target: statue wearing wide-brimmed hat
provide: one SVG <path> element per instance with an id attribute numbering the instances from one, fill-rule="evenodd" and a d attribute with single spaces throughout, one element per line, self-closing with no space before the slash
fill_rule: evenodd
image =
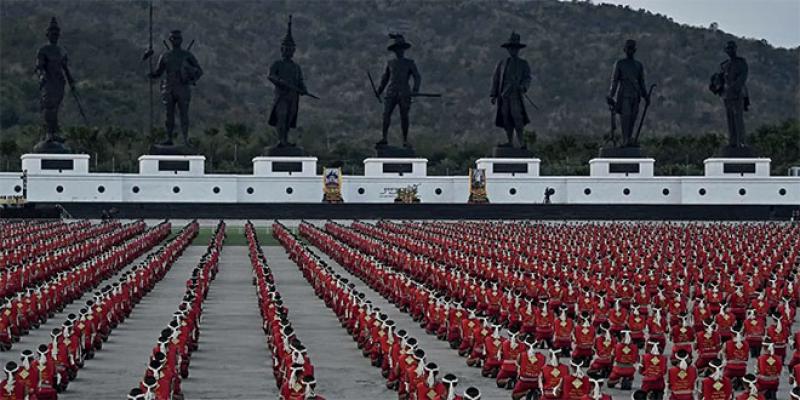
<path id="1" fill-rule="evenodd" d="M 531 82 L 531 70 L 527 61 L 519 57 L 519 50 L 527 46 L 521 40 L 520 34 L 512 32 L 509 39 L 500 46 L 508 50 L 509 56 L 498 63 L 494 71 L 490 96 L 492 104 L 497 104 L 497 109 L 495 119 L 495 125 L 504 129 L 507 136 L 507 142 L 499 145 L 500 148 L 514 148 L 513 136 L 515 131 L 521 150 L 526 148 L 523 138 L 524 126 L 530 122 L 524 103 L 524 97 Z"/>
<path id="2" fill-rule="evenodd" d="M 411 147 L 408 137 L 411 100 L 414 94 L 418 93 L 421 83 L 421 77 L 414 61 L 404 56 L 405 51 L 412 47 L 401 34 L 390 34 L 391 43 L 387 46 L 388 50 L 395 53 L 396 58 L 389 60 L 384 71 L 379 86 L 376 90 L 376 94 L 379 98 L 385 89 L 382 131 L 382 139 L 376 144 L 379 148 L 388 145 L 388 131 L 391 121 L 391 116 L 395 108 L 399 106 L 400 111 L 403 145 L 406 149 Z M 413 89 L 408 83 L 413 78 Z"/>
<path id="3" fill-rule="evenodd" d="M 58 121 L 58 113 L 65 94 L 65 85 L 69 84 L 73 89 L 75 81 L 72 76 L 69 68 L 67 54 L 63 47 L 58 45 L 61 30 L 55 17 L 52 17 L 46 32 L 49 43 L 38 49 L 37 56 L 37 63 L 35 69 L 39 78 L 40 98 L 40 105 L 45 125 L 45 139 L 37 145 L 34 151 L 45 153 L 69 152 L 63 144 L 64 140 L 60 135 L 60 129 Z"/>

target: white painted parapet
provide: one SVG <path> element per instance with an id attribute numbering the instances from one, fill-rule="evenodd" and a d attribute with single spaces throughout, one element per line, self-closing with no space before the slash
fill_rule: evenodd
<path id="1" fill-rule="evenodd" d="M 540 166 L 541 160 L 537 158 L 481 158 L 476 161 L 476 168 L 486 170 L 486 178 L 508 178 L 513 177 L 517 178 L 536 177 L 540 175 Z"/>
<path id="2" fill-rule="evenodd" d="M 189 176 L 203 176 L 204 172 L 205 156 L 199 155 L 143 155 L 139 157 L 139 175 Z"/>
<path id="3" fill-rule="evenodd" d="M 590 167 L 590 177 L 628 177 L 645 178 L 654 176 L 654 164 L 655 160 L 651 158 L 594 158 L 589 161 Z"/>
<path id="4" fill-rule="evenodd" d="M 288 157 L 266 156 L 256 157 L 252 159 L 254 176 L 275 177 L 303 177 L 316 176 L 317 172 L 317 163 L 318 159 L 315 157 Z"/>
<path id="5" fill-rule="evenodd" d="M 57 174 L 80 175 L 89 173 L 89 160 L 90 156 L 86 154 L 56 154 L 30 153 L 21 155 L 21 168 L 30 175 L 45 174 Z"/>
<path id="6" fill-rule="evenodd" d="M 368 177 L 423 177 L 427 176 L 427 159 L 421 158 L 368 158 L 364 160 L 364 174 Z"/>
<path id="7" fill-rule="evenodd" d="M 770 167 L 771 159 L 767 158 L 709 158 L 704 161 L 705 177 L 770 177 Z"/>

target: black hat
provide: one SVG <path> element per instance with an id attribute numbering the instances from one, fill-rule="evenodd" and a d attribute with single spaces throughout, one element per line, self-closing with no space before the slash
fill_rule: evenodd
<path id="1" fill-rule="evenodd" d="M 406 42 L 402 34 L 389 34 L 389 37 L 394 41 L 386 48 L 390 51 L 394 51 L 398 49 L 402 49 L 404 50 L 412 47 L 410 43 Z"/>
<path id="2" fill-rule="evenodd" d="M 292 15 L 289 15 L 289 19 L 287 27 L 287 32 L 282 41 L 281 44 L 282 47 L 295 48 L 295 43 L 293 39 L 292 32 Z"/>
<path id="3" fill-rule="evenodd" d="M 507 42 L 501 45 L 501 47 L 506 48 L 522 48 L 526 47 L 526 44 L 521 43 L 521 38 L 519 34 L 515 32 L 512 32 Z"/>
<path id="4" fill-rule="evenodd" d="M 60 28 L 55 17 L 52 17 L 49 23 L 49 25 L 47 31 L 48 32 L 54 31 L 56 32 L 60 32 Z"/>

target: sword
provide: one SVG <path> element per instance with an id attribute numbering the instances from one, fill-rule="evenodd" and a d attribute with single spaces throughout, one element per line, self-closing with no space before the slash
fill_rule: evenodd
<path id="1" fill-rule="evenodd" d="M 438 93 L 413 93 L 409 96 L 414 97 L 426 97 L 437 98 L 442 97 L 442 94 Z"/>
<path id="2" fill-rule="evenodd" d="M 379 94 L 377 90 L 373 79 L 370 72 L 367 69 L 367 73 L 369 80 L 370 84 L 374 94 L 380 103 L 382 103 L 382 101 Z"/>
<path id="3" fill-rule="evenodd" d="M 528 96 L 525 92 L 522 92 L 522 93 L 524 97 L 534 108 L 534 109 L 539 110 L 539 108 Z"/>
<path id="4" fill-rule="evenodd" d="M 638 143 L 638 141 L 643 124 L 644 121 L 649 107 L 650 102 L 648 102 L 647 104 L 646 102 L 640 121 L 639 127 L 638 127 L 634 141 L 634 143 Z M 653 91 L 656 86 L 656 84 L 652 84 L 649 89 L 648 94 L 648 99 L 651 99 L 651 96 Z"/>
<path id="5" fill-rule="evenodd" d="M 83 119 L 86 126 L 90 126 L 87 118 L 85 114 L 77 91 L 74 86 L 75 85 L 70 85 L 70 91 L 77 105 L 79 112 Z"/>
<path id="6" fill-rule="evenodd" d="M 315 99 L 320 100 L 320 98 L 312 94 L 284 81 L 273 77 L 268 78 L 274 85 L 282 86 L 298 93 Z"/>

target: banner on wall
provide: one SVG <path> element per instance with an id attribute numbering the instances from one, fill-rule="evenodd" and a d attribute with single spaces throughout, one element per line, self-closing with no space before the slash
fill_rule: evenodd
<path id="1" fill-rule="evenodd" d="M 469 183 L 470 181 L 469 189 L 470 193 L 468 202 L 474 204 L 489 203 L 489 201 L 486 190 L 486 170 L 481 168 L 475 169 L 469 168 Z"/>
<path id="2" fill-rule="evenodd" d="M 323 172 L 323 202 L 328 203 L 342 203 L 343 201 L 341 193 L 342 175 L 341 168 L 325 168 Z"/>

